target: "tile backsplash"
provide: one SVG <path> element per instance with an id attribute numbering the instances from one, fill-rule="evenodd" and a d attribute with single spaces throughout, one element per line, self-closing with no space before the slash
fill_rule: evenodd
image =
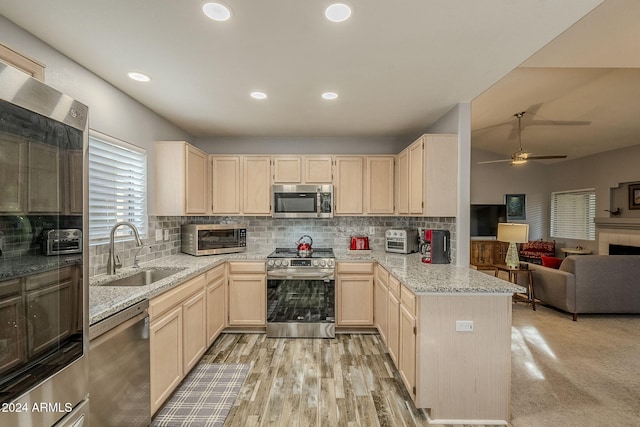
<path id="1" fill-rule="evenodd" d="M 144 241 L 145 246 L 138 257 L 140 263 L 180 253 L 180 228 L 183 223 L 235 223 L 244 224 L 247 228 L 247 244 L 249 249 L 267 252 L 277 247 L 294 247 L 297 240 L 303 235 L 311 235 L 314 247 L 328 247 L 348 249 L 351 235 L 369 235 L 371 249 L 384 249 L 384 232 L 391 228 L 416 228 L 420 227 L 449 230 L 451 234 L 452 248 L 452 262 L 455 262 L 456 254 L 455 241 L 456 218 L 392 217 L 336 217 L 329 219 L 276 219 L 269 217 L 248 216 L 244 217 L 162 217 L 150 216 L 148 237 Z M 106 273 L 108 253 L 108 244 L 90 247 L 90 276 Z M 125 267 L 132 265 L 136 250 L 134 242 L 116 243 L 116 252 Z M 169 241 L 155 241 L 156 230 L 169 230 Z M 375 233 L 370 234 L 371 227 Z"/>

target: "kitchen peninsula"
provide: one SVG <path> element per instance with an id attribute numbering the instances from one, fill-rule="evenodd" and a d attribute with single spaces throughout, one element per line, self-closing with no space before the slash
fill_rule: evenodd
<path id="1" fill-rule="evenodd" d="M 337 263 L 370 263 L 376 266 L 376 287 L 379 281 L 386 282 L 378 289 L 386 289 L 385 309 L 384 332 L 380 334 L 401 373 L 404 383 L 418 408 L 428 408 L 431 420 L 440 423 L 459 423 L 506 424 L 510 417 L 511 335 L 511 317 L 512 293 L 525 291 L 521 287 L 471 269 L 449 265 L 428 265 L 421 263 L 419 254 L 404 255 L 390 254 L 379 251 L 336 251 Z M 109 287 L 106 281 L 133 273 L 133 268 L 125 268 L 115 276 L 97 276 L 91 279 L 90 296 L 90 322 L 94 323 L 140 300 L 155 297 L 193 278 L 229 262 L 265 261 L 267 253 L 247 253 L 202 257 L 174 255 L 144 264 L 143 267 L 182 267 L 186 270 L 150 285 L 135 287 Z M 398 348 L 394 350 L 393 325 L 397 326 Z M 380 332 L 380 315 L 376 314 L 374 324 Z"/>

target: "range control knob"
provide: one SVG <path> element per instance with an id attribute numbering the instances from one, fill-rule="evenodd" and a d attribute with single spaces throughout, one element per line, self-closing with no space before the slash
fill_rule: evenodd
<path id="1" fill-rule="evenodd" d="M 322 259 L 320 262 L 320 266 L 325 267 L 327 263 L 326 260 Z"/>
<path id="2" fill-rule="evenodd" d="M 314 267 L 317 267 L 319 265 L 319 261 L 317 260 L 313 260 L 312 263 Z"/>
<path id="3" fill-rule="evenodd" d="M 268 260 L 267 262 L 267 266 L 269 267 L 273 267 L 274 265 L 274 260 Z"/>
<path id="4" fill-rule="evenodd" d="M 329 259 L 327 263 L 328 267 L 334 267 L 334 261 L 333 259 Z"/>
<path id="5" fill-rule="evenodd" d="M 276 260 L 275 263 L 276 267 L 280 267 L 282 263 L 282 261 L 280 260 Z"/>
<path id="6" fill-rule="evenodd" d="M 282 262 L 282 266 L 285 267 L 289 265 L 289 261 L 287 260 L 283 260 Z"/>

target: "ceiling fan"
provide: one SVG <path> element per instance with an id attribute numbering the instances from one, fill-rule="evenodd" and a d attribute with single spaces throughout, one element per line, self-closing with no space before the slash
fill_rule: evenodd
<path id="1" fill-rule="evenodd" d="M 529 160 L 558 159 L 562 159 L 568 157 L 565 155 L 549 155 L 541 156 L 539 155 L 535 156 L 531 153 L 525 152 L 522 146 L 521 136 L 522 128 L 522 118 L 526 112 L 521 112 L 514 114 L 518 121 L 518 129 L 517 134 L 519 149 L 512 154 L 510 159 L 503 159 L 486 161 L 478 162 L 478 164 L 498 163 L 505 162 L 511 162 L 512 165 L 517 165 L 526 163 Z"/>

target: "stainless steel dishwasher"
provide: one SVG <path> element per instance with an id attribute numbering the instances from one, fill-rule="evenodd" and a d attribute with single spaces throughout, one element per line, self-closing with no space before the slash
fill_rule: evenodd
<path id="1" fill-rule="evenodd" d="M 90 349 L 89 357 L 90 403 L 90 423 L 91 427 L 109 426 L 126 427 L 148 426 L 150 422 L 150 373 L 148 300 L 144 300 L 117 313 L 89 327 Z"/>

